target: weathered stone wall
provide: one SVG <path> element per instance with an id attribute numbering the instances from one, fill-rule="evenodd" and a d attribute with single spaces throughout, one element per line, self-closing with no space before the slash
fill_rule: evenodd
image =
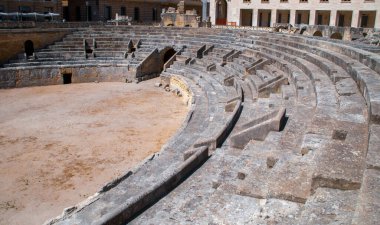
<path id="1" fill-rule="evenodd" d="M 189 90 L 189 85 L 184 82 L 183 80 L 178 77 L 174 76 L 171 76 L 170 79 L 170 88 L 171 90 L 175 90 L 175 89 L 179 90 L 182 95 L 182 99 L 184 103 L 187 103 L 187 105 L 191 104 L 192 100 L 192 95 L 193 95 L 190 89 Z"/>
<path id="2" fill-rule="evenodd" d="M 148 79 L 159 76 L 163 66 L 163 62 L 160 58 L 160 53 L 159 55 L 158 49 L 155 49 L 137 66 L 136 71 L 136 78 L 140 81 Z"/>
<path id="3" fill-rule="evenodd" d="M 78 67 L 51 68 L 41 67 L 37 67 L 35 68 L 31 67 L 19 69 L 9 68 L 11 69 L 0 69 L 0 88 L 15 88 L 33 86 L 56 85 L 63 84 L 63 74 L 72 74 L 72 83 L 101 82 L 114 81 L 124 82 L 129 73 L 127 67 L 101 66 L 82 66 Z"/>
<path id="4" fill-rule="evenodd" d="M 353 39 L 356 39 L 364 37 L 363 33 L 364 34 L 368 33 L 369 31 L 373 31 L 377 29 L 369 28 L 360 28 L 346 27 L 326 26 L 319 25 L 316 25 L 312 26 L 306 26 L 306 31 L 307 35 L 312 36 L 316 35 L 317 30 L 321 32 L 323 37 L 330 37 L 335 33 L 339 33 L 343 38 L 341 39 L 345 40 L 350 41 Z"/>
<path id="5" fill-rule="evenodd" d="M 1 22 L 0 23 L 0 29 L 6 29 L 23 28 L 32 28 L 36 27 L 36 22 L 34 21 L 3 21 Z"/>
<path id="6" fill-rule="evenodd" d="M 56 41 L 60 40 L 66 35 L 73 31 L 70 29 L 51 29 L 47 30 L 41 29 L 24 29 L 20 30 L 0 30 L 0 64 L 4 64 L 10 59 L 15 57 L 19 54 L 25 52 L 24 43 L 28 40 L 32 40 L 35 49 L 39 49 L 51 44 L 52 44 Z"/>
<path id="7" fill-rule="evenodd" d="M 190 15 L 175 13 L 167 13 L 162 16 L 162 24 L 165 26 L 187 27 L 199 27 L 199 23 L 197 20 L 198 15 Z"/>

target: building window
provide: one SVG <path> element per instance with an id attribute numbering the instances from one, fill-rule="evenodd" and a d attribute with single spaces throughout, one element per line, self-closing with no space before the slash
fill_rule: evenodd
<path id="1" fill-rule="evenodd" d="M 269 3 L 269 0 L 261 0 L 261 3 Z"/>
<path id="2" fill-rule="evenodd" d="M 30 13 L 31 11 L 31 7 L 27 6 L 19 6 L 19 11 L 22 13 Z"/>
<path id="3" fill-rule="evenodd" d="M 121 17 L 122 16 L 126 16 L 126 7 L 121 7 L 120 12 Z"/>
<path id="4" fill-rule="evenodd" d="M 89 6 L 87 6 L 87 13 L 86 11 L 87 15 L 87 19 L 88 21 L 92 21 L 92 8 L 89 4 Z"/>
<path id="5" fill-rule="evenodd" d="M 157 21 L 158 17 L 157 19 L 157 8 L 152 8 L 152 19 L 153 21 Z"/>
<path id="6" fill-rule="evenodd" d="M 281 3 L 288 3 L 288 0 L 280 0 Z"/>
<path id="7" fill-rule="evenodd" d="M 0 12 L 4 12 L 4 6 L 2 5 L 0 5 Z M 3 19 L 1 15 L 0 17 L 0 21 Z"/>
<path id="8" fill-rule="evenodd" d="M 251 0 L 243 0 L 243 3 L 251 3 Z"/>
<path id="9" fill-rule="evenodd" d="M 79 21 L 81 20 L 81 11 L 80 6 L 77 6 L 76 9 L 76 20 Z"/>
<path id="10" fill-rule="evenodd" d="M 134 10 L 134 19 L 135 21 L 139 21 L 140 19 L 140 11 L 138 7 L 135 7 Z"/>
<path id="11" fill-rule="evenodd" d="M 308 0 L 300 0 L 300 3 L 308 3 Z"/>
<path id="12" fill-rule="evenodd" d="M 111 6 L 105 6 L 105 19 L 107 20 L 111 20 L 112 18 L 112 10 Z"/>
<path id="13" fill-rule="evenodd" d="M 328 0 L 320 0 L 320 3 L 328 3 L 330 1 Z"/>
<path id="14" fill-rule="evenodd" d="M 53 8 L 51 7 L 45 7 L 45 13 L 48 13 L 53 12 Z"/>
<path id="15" fill-rule="evenodd" d="M 368 15 L 363 14 L 361 18 L 361 26 L 359 27 L 367 27 L 368 25 L 368 17 L 369 19 Z"/>
<path id="16" fill-rule="evenodd" d="M 350 3 L 352 1 L 350 0 L 341 0 L 342 3 Z"/>

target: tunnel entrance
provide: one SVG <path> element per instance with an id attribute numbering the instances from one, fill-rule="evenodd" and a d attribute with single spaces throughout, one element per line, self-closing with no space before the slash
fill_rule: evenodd
<path id="1" fill-rule="evenodd" d="M 71 84 L 72 82 L 72 74 L 71 73 L 67 73 L 62 75 L 63 77 L 63 84 Z"/>
<path id="2" fill-rule="evenodd" d="M 175 56 L 176 52 L 173 48 L 169 47 L 166 48 L 160 53 L 160 57 L 162 61 L 162 66 L 161 71 L 165 70 L 165 65 L 173 56 L 174 54 Z M 169 66 L 168 64 L 167 67 L 168 67 L 172 64 L 171 62 Z"/>
<path id="3" fill-rule="evenodd" d="M 322 37 L 323 36 L 321 31 L 315 31 L 313 35 L 313 36 Z"/>
<path id="4" fill-rule="evenodd" d="M 31 55 L 32 57 L 34 53 L 34 45 L 32 41 L 31 40 L 27 40 L 24 44 L 24 48 L 26 56 L 28 59 Z"/>
<path id="5" fill-rule="evenodd" d="M 342 36 L 340 33 L 336 32 L 337 33 L 333 33 L 330 37 L 331 39 L 335 39 L 342 40 L 343 37 Z"/>
<path id="6" fill-rule="evenodd" d="M 164 57 L 164 64 L 177 52 L 172 48 L 171 48 L 165 52 Z"/>

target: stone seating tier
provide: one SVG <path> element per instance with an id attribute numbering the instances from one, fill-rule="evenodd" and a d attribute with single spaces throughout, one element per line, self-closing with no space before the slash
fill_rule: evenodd
<path id="1" fill-rule="evenodd" d="M 97 62 L 111 69 L 114 61 L 118 68 L 137 69 L 149 56 L 153 50 L 171 47 L 178 50 L 186 46 L 173 63 L 161 73 L 162 81 L 167 83 L 172 91 L 186 93 L 169 80 L 179 80 L 191 91 L 190 111 L 182 127 L 161 150 L 124 180 L 110 190 L 101 192 L 96 197 L 57 220 L 53 224 L 130 224 L 152 223 L 173 224 L 203 223 L 260 224 L 272 223 L 291 224 L 332 224 L 338 221 L 343 224 L 375 224 L 380 218 L 378 193 L 374 190 L 380 179 L 378 159 L 380 108 L 380 59 L 376 48 L 356 44 L 310 37 L 244 30 L 128 27 L 121 26 L 82 29 L 43 50 L 36 51 L 37 59 L 10 63 L 1 69 L 0 84 L 12 85 L 12 77 L 26 77 L 19 72 L 12 74 L 16 68 L 28 71 L 50 68 L 56 66 L 60 68 L 97 66 Z M 96 58 L 84 54 L 83 40 L 93 40 L 98 44 L 93 50 Z M 130 46 L 130 39 L 134 44 L 141 40 L 134 53 L 123 54 Z M 74 62 L 67 56 L 74 56 L 78 62 Z M 34 78 L 34 72 L 29 72 L 30 76 Z"/>

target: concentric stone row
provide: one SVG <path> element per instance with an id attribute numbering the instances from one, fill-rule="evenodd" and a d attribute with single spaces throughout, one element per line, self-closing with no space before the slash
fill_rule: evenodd
<path id="1" fill-rule="evenodd" d="M 178 51 L 167 68 L 161 73 L 162 83 L 169 88 L 187 97 L 191 110 L 181 130 L 163 147 L 161 151 L 122 179 L 110 185 L 91 199 L 51 223 L 60 224 L 177 224 L 378 224 L 380 200 L 378 188 L 380 181 L 379 163 L 380 127 L 380 56 L 364 47 L 344 42 L 277 33 L 242 30 L 164 28 L 142 27 L 99 27 L 78 31 L 68 36 L 63 40 L 36 54 L 42 57 L 32 62 L 16 62 L 1 70 L 24 70 L 37 71 L 45 66 L 64 68 L 80 62 L 81 66 L 103 63 L 109 68 L 126 68 L 126 73 L 144 59 L 154 49 L 162 50 L 170 47 Z M 104 51 L 104 56 L 88 58 L 78 53 L 84 40 L 96 40 L 98 52 Z M 69 55 L 64 57 L 53 58 L 56 52 Z M 135 50 L 133 54 L 128 52 L 132 41 Z M 122 72 L 116 76 L 118 80 L 123 80 Z"/>

